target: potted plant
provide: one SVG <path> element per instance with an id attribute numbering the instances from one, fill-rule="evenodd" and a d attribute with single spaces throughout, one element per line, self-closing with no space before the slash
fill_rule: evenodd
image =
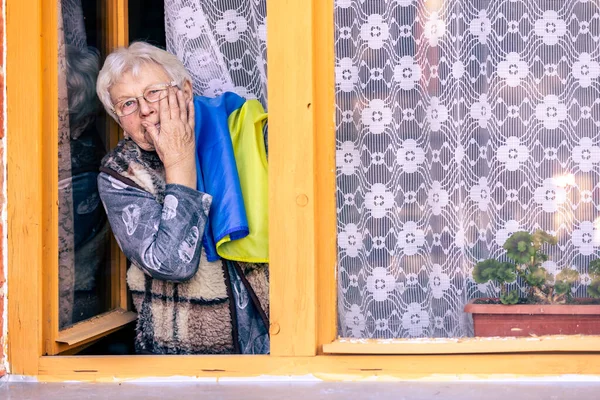
<path id="1" fill-rule="evenodd" d="M 557 244 L 556 238 L 541 230 L 532 234 L 522 231 L 513 233 L 504 244 L 506 255 L 510 262 L 504 262 L 493 259 L 489 259 L 479 262 L 473 270 L 472 275 L 475 282 L 479 283 L 496 282 L 500 289 L 500 298 L 480 298 L 471 300 L 465 307 L 465 311 L 473 316 L 475 335 L 480 337 L 501 336 L 520 336 L 562 334 L 600 334 L 600 301 L 596 300 L 600 297 L 600 260 L 593 260 L 589 266 L 589 275 L 593 279 L 588 288 L 588 295 L 592 298 L 580 299 L 573 298 L 571 288 L 579 278 L 579 272 L 570 268 L 565 268 L 555 275 L 548 272 L 541 264 L 550 258 L 543 251 L 544 247 Z M 517 289 L 509 290 L 509 284 L 520 278 L 526 286 L 526 296 L 522 297 Z"/>

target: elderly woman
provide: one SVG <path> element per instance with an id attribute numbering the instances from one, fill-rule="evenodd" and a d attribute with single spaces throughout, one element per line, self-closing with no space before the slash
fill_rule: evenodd
<path id="1" fill-rule="evenodd" d="M 142 42 L 117 50 L 108 56 L 98 78 L 97 93 L 106 110 L 123 129 L 125 138 L 103 158 L 98 179 L 99 192 L 117 242 L 131 263 L 126 277 L 138 313 L 136 348 L 139 353 L 168 354 L 259 354 L 268 352 L 268 265 L 206 259 L 209 239 L 204 235 L 207 224 L 224 208 L 211 207 L 212 195 L 198 190 L 199 182 L 211 175 L 199 170 L 197 142 L 199 129 L 211 119 L 220 118 L 215 104 L 231 104 L 231 97 L 213 100 L 193 96 L 191 78 L 180 61 L 168 52 Z M 219 156 L 220 152 L 213 148 L 207 156 Z"/>

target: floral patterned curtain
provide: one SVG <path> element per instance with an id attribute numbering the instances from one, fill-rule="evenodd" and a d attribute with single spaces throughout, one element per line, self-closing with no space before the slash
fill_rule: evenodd
<path id="1" fill-rule="evenodd" d="M 266 109 L 267 104 L 266 75 L 266 0 L 218 0 L 209 2 L 197 0 L 165 0 L 165 17 L 167 50 L 177 55 L 192 75 L 196 94 L 213 97 L 225 91 L 233 91 L 245 98 L 258 98 Z"/>
<path id="2" fill-rule="evenodd" d="M 338 271 L 339 335 L 346 338 L 460 337 L 472 335 L 471 323 L 462 307 L 473 297 L 495 296 L 499 289 L 490 284 L 478 285 L 471 280 L 471 270 L 478 261 L 490 257 L 503 258 L 503 243 L 513 231 L 543 229 L 557 236 L 558 242 L 544 266 L 552 273 L 569 266 L 581 272 L 581 280 L 573 289 L 575 296 L 584 296 L 590 280 L 586 272 L 588 263 L 600 254 L 600 129 L 600 1 L 589 0 L 335 0 L 335 22 L 337 153 Z"/>

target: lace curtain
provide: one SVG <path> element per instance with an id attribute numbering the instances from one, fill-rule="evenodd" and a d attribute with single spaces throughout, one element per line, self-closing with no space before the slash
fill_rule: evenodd
<path id="1" fill-rule="evenodd" d="M 167 50 L 178 56 L 192 76 L 194 83 L 194 92 L 200 95 L 213 97 L 225 91 L 233 91 L 245 98 L 258 98 L 267 108 L 266 65 L 266 0 L 220 0 L 212 1 L 190 0 L 167 0 L 165 4 L 165 23 Z"/>
<path id="2" fill-rule="evenodd" d="M 338 271 L 339 335 L 346 338 L 459 337 L 472 335 L 471 322 L 462 309 L 470 298 L 497 295 L 498 287 L 473 283 L 470 273 L 477 260 L 503 256 L 502 244 L 513 231 L 544 229 L 558 236 L 558 243 L 544 267 L 553 273 L 569 265 L 581 272 L 581 280 L 573 288 L 575 296 L 585 296 L 590 279 L 586 273 L 588 262 L 599 255 L 600 227 L 597 219 L 600 206 L 600 1 L 587 0 L 335 0 L 335 20 L 337 153 Z"/>

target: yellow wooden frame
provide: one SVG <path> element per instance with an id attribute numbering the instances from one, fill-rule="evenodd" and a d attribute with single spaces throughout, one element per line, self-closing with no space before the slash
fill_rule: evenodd
<path id="1" fill-rule="evenodd" d="M 272 352 L 270 356 L 44 356 L 43 330 L 48 326 L 48 310 L 44 302 L 44 270 L 55 253 L 51 230 L 56 224 L 56 206 L 50 181 L 57 152 L 51 152 L 56 132 L 56 63 L 52 62 L 56 49 L 56 2 L 40 0 L 7 0 L 7 34 L 8 184 L 9 362 L 12 373 L 37 376 L 41 380 L 113 380 L 155 376 L 230 377 L 312 375 L 318 379 L 407 379 L 506 378 L 571 374 L 600 375 L 600 355 L 585 350 L 600 351 L 599 338 L 541 338 L 537 349 L 529 340 L 514 340 L 510 346 L 493 340 L 483 345 L 481 339 L 463 340 L 458 348 L 455 342 L 439 343 L 418 355 L 325 355 L 323 349 L 327 352 L 409 353 L 416 346 L 414 341 L 395 341 L 393 351 L 382 351 L 383 343 L 359 343 L 361 350 L 336 340 L 335 233 L 335 144 L 333 56 L 333 1 L 276 0 L 268 2 L 269 28 L 270 166 L 270 215 Z M 564 351 L 568 353 L 518 354 L 441 354 L 482 352 L 487 348 L 489 352 Z M 109 0 L 124 5 L 125 0 Z M 123 21 L 117 17 L 117 27 Z"/>

